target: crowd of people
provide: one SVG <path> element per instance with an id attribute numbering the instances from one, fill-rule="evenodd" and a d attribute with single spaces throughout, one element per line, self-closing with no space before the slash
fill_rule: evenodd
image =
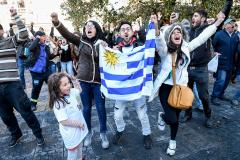
<path id="1" fill-rule="evenodd" d="M 59 125 L 59 129 L 68 153 L 68 160 L 83 159 L 82 146 L 90 146 L 93 134 L 91 120 L 93 103 L 95 104 L 99 120 L 101 145 L 104 150 L 110 147 L 107 132 L 107 114 L 105 106 L 105 98 L 100 89 L 101 83 L 99 60 L 99 49 L 96 44 L 99 39 L 103 42 L 99 45 L 108 46 L 125 54 L 137 47 L 144 45 L 145 37 L 144 28 L 134 32 L 131 22 L 125 21 L 121 22 L 113 33 L 104 31 L 97 22 L 90 20 L 85 23 L 82 33 L 78 32 L 71 33 L 59 20 L 57 12 L 51 14 L 53 26 L 50 35 L 46 35 L 43 28 L 34 31 L 32 22 L 29 32 L 14 8 L 9 11 L 17 24 L 18 32 L 14 34 L 11 23 L 10 28 L 11 34 L 7 37 L 3 36 L 4 31 L 0 24 L 0 115 L 3 122 L 11 134 L 10 147 L 14 147 L 20 140 L 22 134 L 12 108 L 19 112 L 36 137 L 37 145 L 44 145 L 44 140 L 39 122 L 34 113 L 37 109 L 38 99 L 44 82 L 48 84 L 49 94 L 49 107 L 53 110 Z M 161 24 L 161 13 L 152 13 L 149 21 L 155 24 L 156 36 L 155 40 L 156 46 L 155 66 L 153 71 L 154 75 L 154 88 L 148 101 L 151 101 L 158 96 L 164 112 L 159 112 L 157 125 L 160 130 L 164 130 L 166 123 L 170 128 L 170 139 L 166 154 L 173 156 L 176 151 L 176 138 L 180 121 L 184 123 L 192 119 L 192 108 L 186 110 L 183 118 L 179 119 L 181 110 L 173 107 L 167 101 L 173 85 L 172 70 L 172 64 L 176 64 L 176 84 L 190 87 L 194 91 L 196 103 L 199 110 L 203 111 L 205 116 L 205 126 L 211 128 L 217 126 L 212 117 L 211 105 L 221 105 L 221 101 L 228 101 L 234 105 L 239 105 L 240 99 L 240 89 L 233 98 L 223 94 L 230 82 L 235 83 L 240 82 L 240 33 L 237 24 L 233 18 L 229 18 L 229 14 L 232 4 L 232 0 L 226 0 L 224 8 L 219 12 L 215 21 L 207 22 L 208 16 L 206 10 L 199 10 L 193 13 L 191 21 L 185 19 L 179 23 L 179 14 L 174 12 L 170 15 L 169 24 Z M 132 101 L 142 126 L 143 146 L 147 149 L 151 149 L 153 141 L 151 135 L 151 128 L 147 111 L 146 96 Z M 124 134 L 126 124 L 123 117 L 129 101 L 125 100 L 116 100 L 113 110 L 116 127 L 116 132 L 112 140 L 113 144 L 118 145 Z M 215 80 L 211 97 L 209 93 L 209 79 L 208 62 L 218 54 L 218 67 L 214 76 Z M 26 86 L 24 73 L 27 68 L 30 72 L 32 80 L 32 89 L 31 96 L 29 99 L 24 90 Z M 60 33 L 62 37 L 55 37 L 54 28 Z M 176 55 L 175 63 L 171 56 Z"/>

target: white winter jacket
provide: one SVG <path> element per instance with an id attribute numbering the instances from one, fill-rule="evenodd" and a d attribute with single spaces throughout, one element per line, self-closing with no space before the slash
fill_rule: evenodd
<path id="1" fill-rule="evenodd" d="M 198 37 L 197 37 L 190 42 L 186 42 L 184 39 L 181 46 L 181 50 L 183 54 L 184 63 L 180 65 L 177 65 L 176 72 L 176 84 L 181 85 L 187 86 L 188 82 L 188 73 L 187 69 L 190 62 L 190 52 L 192 51 L 201 45 L 205 42 L 216 32 L 217 28 L 215 24 L 208 26 Z M 149 101 L 152 101 L 157 95 L 158 97 L 158 91 L 162 83 L 170 85 L 173 85 L 172 74 L 171 75 L 172 69 L 172 58 L 170 53 L 168 53 L 167 45 L 164 37 L 161 33 L 159 37 L 160 41 L 156 45 L 162 61 L 162 66 L 159 74 L 154 82 L 154 86 L 153 89 L 152 94 L 149 98 Z"/>

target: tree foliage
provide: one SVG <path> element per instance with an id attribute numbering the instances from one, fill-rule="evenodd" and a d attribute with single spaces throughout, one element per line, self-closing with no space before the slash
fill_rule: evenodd
<path id="1" fill-rule="evenodd" d="M 152 12 L 156 12 L 160 11 L 164 17 L 161 19 L 168 19 L 172 11 L 176 11 L 180 12 L 180 18 L 190 18 L 194 11 L 201 9 L 206 9 L 208 12 L 208 17 L 216 17 L 216 14 L 224 7 L 225 0 L 192 0 L 190 4 L 186 4 L 180 3 L 182 1 L 170 0 L 129 0 L 129 4 L 117 10 L 113 8 L 109 8 L 109 0 L 90 0 L 86 1 L 80 0 L 67 0 L 62 6 L 63 11 L 64 10 L 65 14 L 69 16 L 69 20 L 73 22 L 74 26 L 78 28 L 83 25 L 86 20 L 94 14 L 102 18 L 104 22 L 108 22 L 115 23 L 122 20 L 134 21 L 139 17 L 143 17 L 143 20 L 147 20 Z M 239 6 L 233 6 L 232 10 L 230 15 L 236 18 L 239 18 L 240 12 Z M 235 4 L 238 0 L 233 0 Z"/>
<path id="2" fill-rule="evenodd" d="M 108 3 L 108 0 L 66 0 L 61 6 L 61 7 L 63 10 L 63 14 L 66 15 L 69 20 L 72 21 L 73 25 L 76 29 L 78 29 L 83 26 L 87 19 L 93 16 L 93 14 L 100 16 L 103 16 L 101 15 L 103 11 L 103 10 Z"/>

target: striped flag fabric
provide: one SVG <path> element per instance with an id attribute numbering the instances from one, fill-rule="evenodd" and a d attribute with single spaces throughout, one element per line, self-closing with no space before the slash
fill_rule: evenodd
<path id="1" fill-rule="evenodd" d="M 150 96 L 152 91 L 153 85 L 153 75 L 152 71 L 154 62 L 155 48 L 155 28 L 154 23 L 150 23 L 149 26 L 146 37 L 145 45 L 134 48 L 131 52 L 127 53 L 123 53 L 118 50 L 114 50 L 108 47 L 104 48 L 101 44 L 99 48 L 100 58 L 99 58 L 101 81 L 101 91 L 107 98 L 115 100 L 133 100 L 138 99 L 142 96 Z"/>

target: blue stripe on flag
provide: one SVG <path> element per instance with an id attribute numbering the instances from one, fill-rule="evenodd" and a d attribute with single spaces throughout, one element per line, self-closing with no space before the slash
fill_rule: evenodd
<path id="1" fill-rule="evenodd" d="M 154 58 L 149 58 L 145 60 L 144 63 L 144 67 L 151 66 L 155 65 L 154 64 Z"/>
<path id="2" fill-rule="evenodd" d="M 151 81 L 152 81 L 152 73 L 146 75 L 146 79 L 144 79 L 143 83 L 142 83 L 139 85 L 130 87 L 120 88 L 110 88 L 106 86 L 106 84 L 105 80 L 102 79 L 101 82 L 102 85 L 108 89 L 108 93 L 111 94 L 122 95 L 126 95 L 130 94 L 139 93 L 141 90 L 142 92 L 142 87 L 144 86 L 146 82 Z"/>
<path id="3" fill-rule="evenodd" d="M 127 67 L 128 69 L 133 68 L 137 68 L 139 64 L 141 61 L 142 60 L 138 61 L 127 62 Z M 143 61 L 146 61 L 144 63 L 145 68 L 146 66 L 147 65 L 153 65 L 154 61 L 154 57 L 149 57 Z"/>
<path id="4" fill-rule="evenodd" d="M 144 49 L 155 48 L 155 39 L 150 39 L 152 40 L 146 40 L 145 43 L 145 48 L 143 48 L 128 55 L 128 57 L 138 53 L 140 52 L 144 52 L 146 50 Z"/>
<path id="5" fill-rule="evenodd" d="M 151 29 L 155 29 L 154 21 L 153 23 L 152 21 L 149 25 L 149 31 Z"/>
<path id="6" fill-rule="evenodd" d="M 155 39 L 150 39 L 152 40 L 146 40 L 145 43 L 145 49 L 151 48 L 155 48 Z"/>

